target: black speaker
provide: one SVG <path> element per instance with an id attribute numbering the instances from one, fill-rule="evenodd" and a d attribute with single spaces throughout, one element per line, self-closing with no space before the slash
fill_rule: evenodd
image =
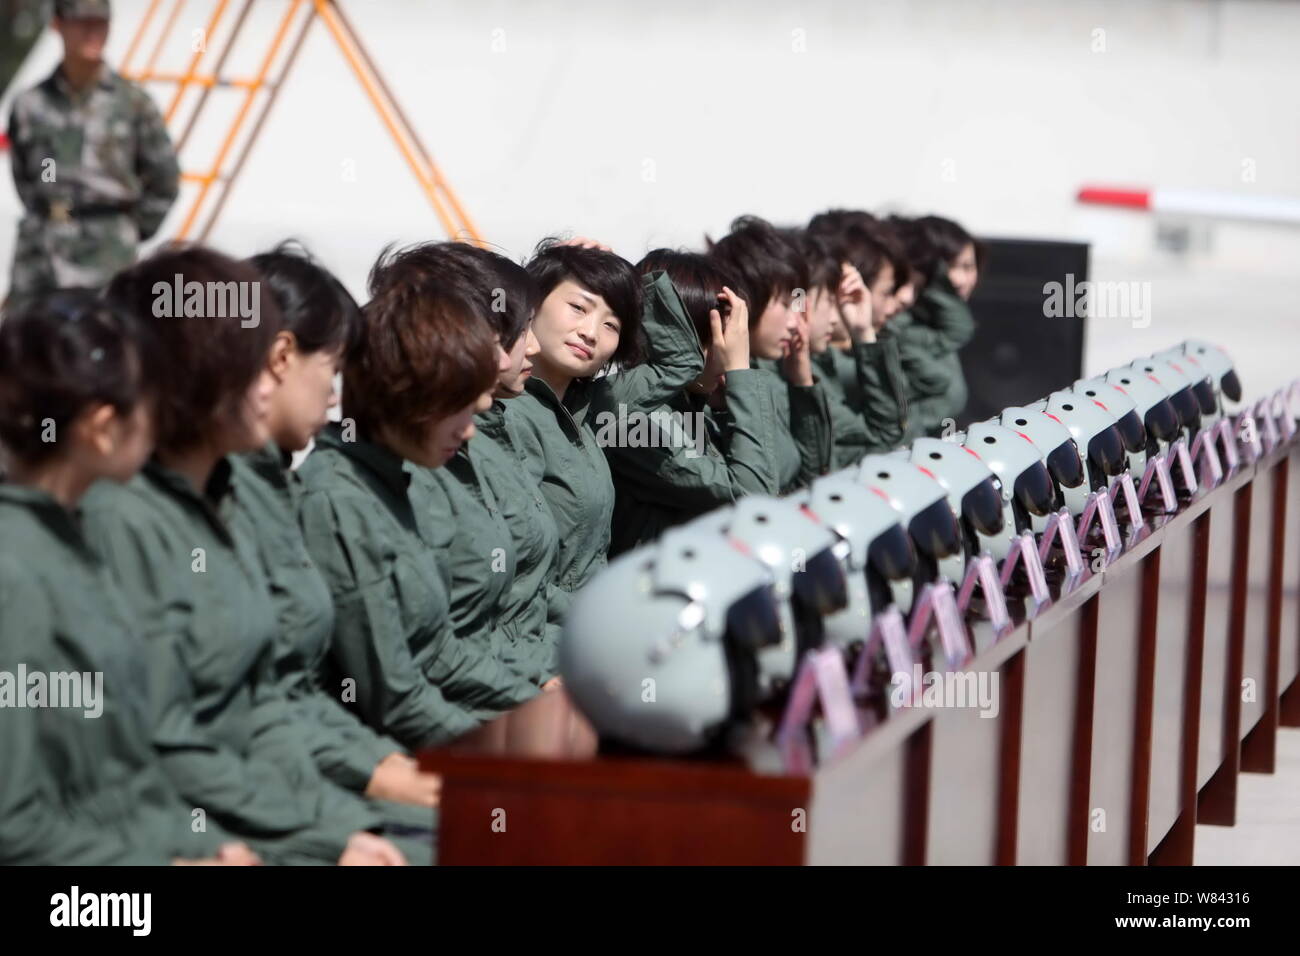
<path id="1" fill-rule="evenodd" d="M 980 278 L 970 304 L 977 324 L 975 336 L 960 353 L 969 392 L 967 406 L 959 420 L 960 426 L 989 418 L 1008 406 L 1026 404 L 1072 383 L 1082 375 L 1085 329 L 1084 316 L 1049 317 L 1047 284 L 1060 283 L 1063 289 L 1075 288 L 1088 277 L 1089 246 L 1084 243 L 1039 240 L 983 239 L 987 251 Z"/>

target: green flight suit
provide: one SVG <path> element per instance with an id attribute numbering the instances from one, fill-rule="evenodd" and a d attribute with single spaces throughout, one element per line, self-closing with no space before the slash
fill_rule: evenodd
<path id="1" fill-rule="evenodd" d="M 329 588 L 307 551 L 298 522 L 298 506 L 303 493 L 301 478 L 289 468 L 289 457 L 272 444 L 259 452 L 231 457 L 236 494 L 236 529 L 255 542 L 279 621 L 275 642 L 275 675 L 287 699 L 293 704 L 313 760 L 325 776 L 349 790 L 364 792 L 380 760 L 404 748 L 372 730 L 342 703 L 343 689 L 323 686 L 323 669 L 334 627 L 335 613 Z"/>
<path id="2" fill-rule="evenodd" d="M 338 423 L 331 423 L 317 437 L 315 448 L 298 469 L 304 486 L 299 518 L 308 552 L 328 583 L 336 614 L 330 651 L 328 687 L 350 680 L 357 714 L 371 727 L 413 751 L 445 743 L 477 727 L 482 721 L 477 713 L 456 700 L 486 697 L 494 690 L 476 681 L 473 658 L 455 635 L 450 614 L 449 584 L 438 553 L 450 546 L 454 529 L 434 522 L 426 508 L 416 506 L 410 490 L 414 467 L 387 449 L 363 439 L 346 440 Z"/>
<path id="3" fill-rule="evenodd" d="M 505 413 L 506 401 L 497 400 L 490 409 L 476 417 L 477 432 L 469 442 L 470 453 L 490 487 L 510 534 L 515 561 L 515 572 L 508 591 L 501 597 L 499 614 L 504 630 L 503 660 L 518 673 L 540 686 L 556 673 L 554 632 L 547 629 L 548 610 L 559 589 L 555 582 L 556 560 L 559 548 L 559 535 L 554 517 L 539 485 L 526 483 L 520 466 L 518 445 Z"/>
<path id="4" fill-rule="evenodd" d="M 769 374 L 760 369 L 740 369 L 726 373 L 725 404 L 715 410 L 703 396 L 682 390 L 653 412 L 665 424 L 658 446 L 634 448 L 607 447 L 617 489 L 610 554 L 614 556 L 657 538 L 666 530 L 748 494 L 778 495 L 778 392 L 772 388 Z"/>
<path id="5" fill-rule="evenodd" d="M 552 636 L 567 607 L 567 599 L 606 565 L 614 503 L 613 481 L 607 459 L 595 436 L 599 414 L 639 414 L 656 408 L 699 375 L 703 360 L 695 331 L 666 273 L 656 272 L 643 277 L 643 314 L 658 313 L 661 317 L 645 324 L 657 324 L 663 334 L 655 341 L 651 357 L 643 364 L 589 380 L 571 382 L 562 403 L 548 384 L 533 376 L 527 383 L 525 394 L 507 403 L 505 416 L 516 436 L 525 479 L 542 490 L 560 532 L 555 579 L 560 592 L 548 610 Z"/>
<path id="6" fill-rule="evenodd" d="M 249 843 L 270 862 L 334 862 L 352 833 L 379 827 L 379 818 L 365 800 L 325 780 L 314 766 L 292 708 L 276 683 L 273 656 L 278 620 L 253 542 L 231 528 L 236 493 L 230 481 L 231 464 L 220 460 L 202 494 L 183 476 L 153 461 L 126 486 L 101 480 L 88 492 L 83 509 L 87 539 L 107 564 L 141 624 L 148 647 L 154 744 L 170 777 L 185 799 Z"/>
<path id="7" fill-rule="evenodd" d="M 166 775 L 151 742 L 147 659 L 136 623 L 101 561 L 89 550 L 72 515 L 57 500 L 36 489 L 0 484 L 0 674 L 16 682 L 10 688 L 27 699 L 28 687 L 16 684 L 19 666 L 31 673 L 101 674 L 97 706 L 53 707 L 19 707 L 0 689 L 0 865 L 162 865 L 176 858 L 214 857 L 221 841 L 232 839 L 211 819 L 200 833 L 193 830 L 192 805 L 183 799 Z"/>
<path id="8" fill-rule="evenodd" d="M 827 395 L 833 439 L 831 470 L 835 471 L 854 465 L 866 454 L 888 451 L 898 446 L 903 436 L 902 411 L 892 390 L 887 386 L 889 350 L 885 343 L 855 343 L 851 353 L 832 347 L 812 357 L 814 368 Z M 851 370 L 856 387 L 851 394 L 844 384 L 845 365 Z"/>
<path id="9" fill-rule="evenodd" d="M 343 688 L 324 686 L 327 656 L 336 618 L 329 587 L 307 551 L 297 517 L 303 490 L 301 477 L 290 468 L 291 457 L 272 443 L 248 455 L 231 456 L 232 480 L 236 489 L 233 523 L 237 532 L 254 542 L 270 588 L 279 623 L 274 646 L 275 677 L 290 705 L 315 765 L 326 778 L 347 790 L 363 795 L 380 761 L 405 749 L 399 743 L 374 731 L 343 703 Z M 430 830 L 436 815 L 436 810 L 371 798 L 386 826 Z M 430 851 L 417 840 L 395 839 L 413 864 L 427 861 Z"/>
<path id="10" fill-rule="evenodd" d="M 890 320 L 898 339 L 902 369 L 907 382 L 909 412 L 908 441 L 923 435 L 938 437 L 942 432 L 945 419 L 956 419 L 964 410 L 967 399 L 967 389 L 958 351 L 969 342 L 975 331 L 974 319 L 968 304 L 957 295 L 944 268 L 935 271 L 910 312 L 899 315 Z"/>
<path id="11" fill-rule="evenodd" d="M 474 682 L 487 690 L 485 694 L 451 695 L 453 700 L 467 709 L 496 713 L 513 708 L 536 695 L 539 687 L 514 670 L 503 658 L 507 640 L 501 613 L 515 574 L 515 551 L 511 533 L 492 490 L 483 475 L 482 464 L 474 450 L 462 447 L 444 466 L 436 469 L 414 467 L 410 491 L 412 504 L 426 516 L 431 525 L 447 529 L 451 540 L 437 554 L 449 586 L 449 615 L 456 645 Z"/>
<path id="12" fill-rule="evenodd" d="M 772 391 L 778 418 L 775 447 L 777 459 L 779 494 L 784 495 L 806 486 L 816 478 L 827 473 L 831 466 L 833 451 L 832 421 L 827 389 L 814 372 L 814 385 L 800 386 L 787 383 L 781 372 L 782 360 L 751 359 L 751 367 L 764 372 L 768 386 Z"/>
<path id="13" fill-rule="evenodd" d="M 875 395 L 881 401 L 893 407 L 897 416 L 890 424 L 889 432 L 898 436 L 888 447 L 889 451 L 906 443 L 910 421 L 910 412 L 907 395 L 908 391 L 899 350 L 899 337 L 895 332 L 893 320 L 877 331 L 877 344 L 883 354 L 878 364 L 864 365 L 837 350 L 841 357 L 836 359 L 840 382 L 847 404 L 855 411 L 864 412 L 870 395 Z"/>

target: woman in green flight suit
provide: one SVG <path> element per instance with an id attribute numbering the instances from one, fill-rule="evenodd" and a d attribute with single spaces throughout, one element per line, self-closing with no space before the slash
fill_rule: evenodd
<path id="1" fill-rule="evenodd" d="M 451 609 L 451 581 L 444 557 L 457 528 L 436 518 L 416 480 L 420 470 L 444 466 L 473 433 L 473 416 L 488 407 L 498 368 L 497 344 L 477 313 L 480 291 L 453 275 L 433 286 L 420 255 L 398 253 L 384 255 L 372 270 L 363 334 L 343 370 L 343 421 L 326 426 L 300 470 L 305 488 L 299 512 L 307 548 L 329 585 L 336 613 L 327 684 L 351 690 L 356 710 L 372 728 L 412 750 L 442 744 L 473 729 L 515 700 L 523 679 L 455 633 Z"/>
<path id="2" fill-rule="evenodd" d="M 414 467 L 410 489 L 412 503 L 433 526 L 447 529 L 449 541 L 436 555 L 449 586 L 449 618 L 457 651 L 486 693 L 467 695 L 450 692 L 449 697 L 469 710 L 488 717 L 514 707 L 539 693 L 537 684 L 505 663 L 507 633 L 503 614 L 516 577 L 516 553 L 511 531 L 494 490 L 486 478 L 483 461 L 468 439 L 439 467 Z M 493 339 L 498 374 L 508 357 L 500 345 L 500 332 L 488 318 L 508 314 L 493 304 L 506 305 L 511 292 L 498 281 L 500 270 L 489 263 L 498 255 L 460 242 L 428 242 L 405 248 L 391 255 L 372 271 L 370 289 L 373 298 L 384 301 L 393 289 L 408 285 L 417 285 L 422 300 L 456 302 L 464 292 L 471 296 L 458 305 L 485 327 Z"/>
<path id="3" fill-rule="evenodd" d="M 271 346 L 269 367 L 278 384 L 270 404 L 268 422 L 272 440 L 256 452 L 231 457 L 238 527 L 256 544 L 280 622 L 275 645 L 275 672 L 284 693 L 295 709 L 309 750 L 322 774 L 342 787 L 375 798 L 428 808 L 434 807 L 438 794 L 438 777 L 421 773 L 401 745 L 369 728 L 343 701 L 343 688 L 324 686 L 322 670 L 334 629 L 335 613 L 329 588 L 307 551 L 298 522 L 298 506 L 303 493 L 301 478 L 290 466 L 292 455 L 306 448 L 337 402 L 335 376 L 361 331 L 361 310 L 340 282 L 295 245 L 287 244 L 250 259 L 282 314 L 284 325 Z M 429 828 L 432 816 L 427 810 L 421 813 L 398 813 L 396 818 Z"/>
<path id="4" fill-rule="evenodd" d="M 623 447 L 611 441 L 604 444 L 614 477 L 616 493 L 611 554 L 616 555 L 658 537 L 665 530 L 749 493 L 776 495 L 779 491 L 776 451 L 777 408 L 768 373 L 750 367 L 748 306 L 734 290 L 737 282 L 703 254 L 659 249 L 648 253 L 636 267 L 646 276 L 660 275 L 669 282 L 673 295 L 664 297 L 674 307 L 661 313 L 684 310 L 695 334 L 695 347 L 702 352 L 701 373 L 650 413 L 651 427 L 666 431 L 648 447 Z M 652 355 L 665 338 L 656 312 L 646 311 L 645 335 Z"/>
<path id="5" fill-rule="evenodd" d="M 876 424 L 866 449 L 870 453 L 889 450 L 909 441 L 908 383 L 903 371 L 899 337 L 891 319 L 905 306 L 899 295 L 910 288 L 910 272 L 902 247 L 892 229 L 865 211 L 839 209 L 820 213 L 812 218 L 804 234 L 830 247 L 841 260 L 846 274 L 855 270 L 866 290 L 871 330 L 848 328 L 862 323 L 861 309 L 856 317 L 841 303 L 841 321 L 836 330 L 839 340 L 813 361 L 821 368 L 828 391 L 841 396 L 848 409 Z"/>
<path id="6" fill-rule="evenodd" d="M 890 321 L 898 340 L 902 367 L 907 383 L 910 418 L 907 440 L 923 435 L 940 436 L 946 420 L 954 422 L 962 413 L 967 403 L 967 389 L 959 353 L 975 334 L 975 321 L 968 302 L 978 280 L 982 250 L 971 235 L 957 223 L 934 215 L 910 220 L 895 218 L 890 223 L 899 233 L 920 288 L 912 308 Z"/>
<path id="7" fill-rule="evenodd" d="M 201 246 L 168 248 L 118 275 L 109 286 L 108 299 L 150 320 L 149 327 L 166 364 L 160 365 L 157 446 L 143 472 L 125 486 L 100 482 L 85 496 L 86 538 L 109 566 L 143 628 L 150 671 L 153 742 L 169 776 L 186 801 L 274 862 L 405 863 L 404 855 L 389 841 L 371 832 L 381 824 L 372 806 L 321 777 L 310 755 L 298 720 L 274 678 L 275 609 L 253 543 L 232 528 L 235 494 L 228 455 L 261 447 L 270 439 L 266 415 L 275 384 L 267 366 L 270 347 L 280 327 L 280 316 L 254 269 Z M 245 308 L 225 315 L 213 290 L 243 289 Z M 169 297 L 158 298 L 156 288 L 171 289 L 174 280 L 187 292 L 181 315 L 168 315 Z"/>
<path id="8" fill-rule="evenodd" d="M 537 288 L 524 268 L 501 255 L 466 243 L 442 243 L 408 251 L 425 256 L 431 283 L 456 271 L 481 294 L 479 312 L 497 341 L 499 365 L 492 406 L 475 417 L 475 433 L 442 469 L 422 469 L 417 483 L 427 494 L 427 505 L 441 521 L 454 523 L 456 531 L 447 555 L 452 583 L 452 615 L 458 635 L 476 640 L 484 654 L 502 659 L 514 673 L 526 679 L 528 696 L 551 684 L 556 671 L 553 631 L 548 631 L 548 609 L 554 596 L 559 535 L 554 518 L 539 486 L 525 482 L 519 463 L 515 437 L 505 418 L 505 403 L 522 394 L 538 346 L 530 324 L 537 305 Z"/>
<path id="9" fill-rule="evenodd" d="M 889 352 L 877 339 L 874 325 L 872 292 L 857 268 L 848 261 L 833 243 L 805 231 L 792 231 L 791 240 L 803 255 L 809 274 L 809 288 L 806 303 L 813 368 L 827 395 L 833 435 L 832 471 L 854 466 L 865 454 L 888 451 L 900 444 L 903 432 L 900 408 L 890 389 L 881 385 L 887 380 Z M 848 352 L 832 347 L 831 339 L 837 324 L 847 332 Z M 841 370 L 848 365 L 857 401 L 851 404 Z"/>
<path id="10" fill-rule="evenodd" d="M 636 414 L 655 408 L 695 378 L 703 366 L 696 336 L 684 314 L 665 322 L 664 335 L 653 363 L 642 363 L 642 279 L 627 261 L 595 244 L 543 242 L 527 266 L 541 301 L 532 326 L 539 348 L 525 394 L 507 404 L 504 418 L 514 431 L 526 480 L 541 489 L 560 532 L 554 591 L 548 609 L 548 640 L 554 640 L 570 597 L 605 565 L 611 536 L 614 488 L 609 465 L 596 435 L 594 418 L 601 410 Z M 647 295 L 645 308 L 659 308 L 658 295 Z"/>
<path id="11" fill-rule="evenodd" d="M 497 498 L 514 543 L 516 563 L 514 581 L 501 609 L 507 639 L 503 652 L 505 661 L 517 672 L 545 689 L 558 672 L 557 647 L 565 598 L 555 580 L 560 537 L 556 521 L 540 486 L 528 482 L 520 466 L 521 442 L 506 414 L 507 403 L 523 395 L 539 348 L 530 323 L 508 351 L 509 365 L 500 372 L 491 407 L 476 417 L 477 431 L 469 444 Z"/>
<path id="12" fill-rule="evenodd" d="M 0 711 L 0 751 L 5 765 L 0 777 L 0 865 L 155 865 L 203 858 L 222 863 L 258 863 L 248 846 L 232 842 L 215 822 L 195 830 L 192 806 L 175 791 L 151 744 L 145 652 L 134 617 L 82 536 L 75 513 L 85 489 L 97 480 L 126 481 L 148 457 L 153 423 L 138 332 L 130 316 L 108 307 L 87 291 L 66 291 L 43 296 L 0 322 L 0 443 L 9 457 L 10 480 L 0 486 L 0 659 L 0 674 L 67 674 L 84 681 L 77 701 L 46 700 L 44 709 L 19 705 L 11 698 Z M 28 686 L 10 688 L 28 704 Z"/>
<path id="13" fill-rule="evenodd" d="M 794 306 L 797 292 L 809 290 L 807 268 L 801 254 L 778 230 L 761 218 L 746 215 L 732 222 L 730 232 L 711 246 L 708 255 L 739 281 L 741 293 L 749 304 L 751 367 L 763 370 L 774 395 L 777 417 L 775 448 L 779 493 L 786 494 L 802 487 L 830 469 L 834 449 L 830 406 L 826 388 L 813 373 L 807 312 Z"/>

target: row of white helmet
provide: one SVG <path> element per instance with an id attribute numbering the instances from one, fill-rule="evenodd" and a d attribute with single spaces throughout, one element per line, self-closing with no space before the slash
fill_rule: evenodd
<path id="1" fill-rule="evenodd" d="M 1026 530 L 1041 534 L 1051 514 L 1078 518 L 1093 495 L 1126 471 L 1141 476 L 1150 459 L 1225 417 L 1225 400 L 1240 401 L 1242 389 L 1226 352 L 1203 341 L 1191 342 L 1099 375 L 941 439 L 924 437 L 891 454 L 869 455 L 852 468 L 816 480 L 809 489 L 784 499 L 752 495 L 667 532 L 656 542 L 617 558 L 577 596 L 567 618 L 559 655 L 562 677 L 571 696 L 605 739 L 652 752 L 683 753 L 705 748 L 750 719 L 758 705 L 780 699 L 805 652 L 830 645 L 848 657 L 862 652 L 875 616 L 892 607 L 909 612 L 916 589 L 931 581 L 962 582 L 971 558 L 986 554 L 1003 561 Z"/>

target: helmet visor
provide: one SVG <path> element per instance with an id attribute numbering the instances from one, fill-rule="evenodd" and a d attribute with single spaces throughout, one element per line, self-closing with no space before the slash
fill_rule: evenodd
<path id="1" fill-rule="evenodd" d="M 962 500 L 962 513 L 965 520 L 977 531 L 984 534 L 993 535 L 1001 531 L 1004 524 L 1004 515 L 1000 491 L 995 478 L 990 476 L 966 493 Z"/>
<path id="2" fill-rule="evenodd" d="M 1014 497 L 1026 511 L 1033 515 L 1044 516 L 1052 510 L 1056 498 L 1054 485 L 1047 469 L 1041 461 L 1035 461 L 1016 478 L 1014 485 Z M 1073 441 L 1068 444 L 1073 448 Z"/>
<path id="3" fill-rule="evenodd" d="M 1171 402 L 1166 399 L 1161 399 L 1147 411 L 1144 417 L 1146 428 L 1149 435 L 1160 441 L 1167 442 L 1174 440 L 1178 436 L 1179 424 L 1179 417 Z"/>
<path id="4" fill-rule="evenodd" d="M 1146 446 L 1146 432 L 1142 420 L 1134 409 L 1121 416 L 1118 422 L 1118 427 L 1124 448 L 1131 453 L 1141 452 Z"/>
<path id="5" fill-rule="evenodd" d="M 1093 473 L 1109 476 L 1117 476 L 1123 471 L 1126 464 L 1126 458 L 1122 441 L 1117 426 L 1109 426 L 1093 436 L 1088 445 L 1089 462 Z"/>
<path id="6" fill-rule="evenodd" d="M 1047 455 L 1047 468 L 1052 476 L 1062 487 L 1073 488 L 1082 484 L 1085 475 L 1077 444 L 1071 439 L 1058 446 Z"/>
<path id="7" fill-rule="evenodd" d="M 868 559 L 872 567 L 887 580 L 900 580 L 908 578 L 914 573 L 916 565 L 916 557 L 912 540 L 898 523 L 891 525 L 871 542 L 868 548 Z"/>
<path id="8" fill-rule="evenodd" d="M 908 526 L 908 530 L 920 551 L 935 559 L 948 557 L 959 553 L 962 547 L 962 538 L 959 526 L 946 499 L 941 498 L 914 515 Z"/>

